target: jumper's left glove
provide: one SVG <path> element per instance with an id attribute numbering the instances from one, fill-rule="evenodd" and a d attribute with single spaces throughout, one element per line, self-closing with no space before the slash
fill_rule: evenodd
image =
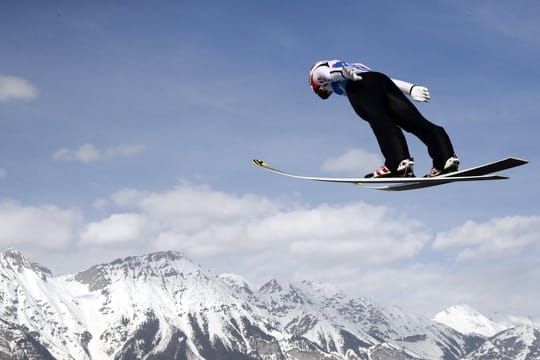
<path id="1" fill-rule="evenodd" d="M 412 98 L 416 101 L 423 102 L 428 102 L 430 101 L 430 97 L 429 90 L 425 87 L 417 85 L 413 85 L 410 91 L 410 94 Z"/>
<path id="2" fill-rule="evenodd" d="M 358 70 L 353 67 L 343 67 L 342 69 L 342 73 L 344 77 L 350 80 L 354 81 L 358 81 L 362 80 L 362 76 L 361 76 L 356 73 Z"/>

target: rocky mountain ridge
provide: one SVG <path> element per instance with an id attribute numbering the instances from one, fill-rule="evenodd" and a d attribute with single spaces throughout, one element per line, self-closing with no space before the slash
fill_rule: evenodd
<path id="1" fill-rule="evenodd" d="M 44 267 L 31 261 L 18 251 L 11 249 L 0 253 L 0 358 L 5 359 L 118 359 L 336 359 L 423 359 L 468 360 L 485 359 L 499 351 L 521 356 L 525 359 L 538 359 L 540 339 L 538 327 L 531 325 L 513 327 L 491 337 L 474 334 L 464 334 L 448 326 L 424 317 L 408 314 L 397 308 L 384 308 L 368 298 L 351 298 L 342 291 L 328 285 L 305 281 L 284 284 L 272 279 L 257 290 L 238 275 L 224 274 L 217 276 L 195 264 L 180 252 L 161 252 L 140 256 L 133 256 L 94 266 L 77 274 L 55 277 Z M 520 346 L 509 347 L 509 340 Z"/>

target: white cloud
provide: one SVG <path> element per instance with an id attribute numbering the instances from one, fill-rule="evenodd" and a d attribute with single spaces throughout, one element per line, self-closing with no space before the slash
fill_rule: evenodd
<path id="1" fill-rule="evenodd" d="M 383 162 L 379 155 L 373 154 L 361 149 L 351 149 L 340 155 L 332 158 L 325 161 L 322 166 L 322 170 L 331 173 L 351 173 L 356 174 L 361 173 L 361 174 L 373 172 L 377 167 L 381 166 Z"/>
<path id="2" fill-rule="evenodd" d="M 29 206 L 24 206 L 15 202 L 3 201 L 0 206 L 0 244 L 7 247 L 29 244 L 44 248 L 65 248 L 76 236 L 77 230 L 82 218 L 79 210 L 62 209 L 53 205 Z"/>
<path id="3" fill-rule="evenodd" d="M 313 208 L 307 207 L 300 208 L 289 211 L 282 211 L 260 219 L 249 224 L 245 236 L 255 243 L 274 244 L 284 244 L 291 256 L 315 262 L 323 259 L 339 263 L 356 259 L 357 263 L 368 264 L 382 264 L 412 257 L 420 250 L 430 237 L 423 225 L 410 219 L 403 218 L 389 209 L 384 207 L 370 205 L 362 203 L 348 205 L 336 206 L 321 205 Z M 359 253 L 362 257 L 358 258 Z"/>
<path id="4" fill-rule="evenodd" d="M 99 150 L 94 146 L 90 144 L 84 144 L 78 149 L 74 152 L 74 158 L 82 162 L 91 162 L 99 160 L 100 156 Z"/>
<path id="5" fill-rule="evenodd" d="M 363 256 L 362 263 L 367 264 L 378 264 L 391 262 L 413 257 L 431 237 L 422 224 L 394 213 L 388 208 L 361 203 L 338 206 L 321 205 L 316 207 L 294 203 L 282 203 L 252 195 L 237 196 L 213 190 L 208 187 L 182 184 L 170 191 L 162 193 L 144 193 L 129 188 L 112 195 L 110 200 L 123 208 L 127 207 L 145 217 L 148 223 L 161 224 L 152 235 L 153 245 L 159 248 L 172 246 L 193 255 L 202 256 L 236 253 L 255 253 L 261 251 L 269 251 L 280 257 L 302 258 L 311 266 L 317 266 L 318 259 L 325 259 L 334 262 L 355 259 L 360 252 Z"/>
<path id="6" fill-rule="evenodd" d="M 521 250 L 527 246 L 535 243 L 540 240 L 540 216 L 513 216 L 493 219 L 483 223 L 477 223 L 473 221 L 468 221 L 464 224 L 449 231 L 438 234 L 435 239 L 433 246 L 435 250 L 458 249 L 458 260 L 463 260 L 497 256 L 505 256 L 511 253 Z"/>
<path id="7" fill-rule="evenodd" d="M 15 100 L 32 100 L 37 97 L 38 91 L 36 87 L 29 81 L 25 79 L 18 77 L 10 75 L 0 75 L 0 102 L 4 101 Z"/>
<path id="8" fill-rule="evenodd" d="M 200 186 L 183 183 L 168 191 L 160 193 L 142 192 L 132 189 L 124 189 L 114 194 L 110 197 L 117 205 L 126 207 L 137 208 L 144 213 L 156 218 L 168 220 L 174 225 L 184 229 L 192 221 L 205 226 L 212 224 L 219 224 L 248 219 L 279 211 L 284 205 L 266 198 L 252 195 L 246 195 L 238 196 L 214 190 L 207 186 Z"/>
<path id="9" fill-rule="evenodd" d="M 0 168 L 0 179 L 6 178 L 8 174 L 7 170 L 3 169 L 5 168 Z"/>
<path id="10" fill-rule="evenodd" d="M 106 148 L 102 150 L 91 144 L 84 144 L 76 149 L 62 148 L 58 150 L 53 154 L 53 158 L 57 160 L 76 161 L 87 163 L 116 158 L 121 157 L 128 157 L 137 155 L 145 151 L 145 146 L 140 144 L 125 144 Z"/>
<path id="11" fill-rule="evenodd" d="M 82 232 L 80 239 L 82 244 L 97 244 L 104 245 L 121 243 L 131 241 L 139 241 L 145 237 L 148 224 L 145 217 L 138 214 L 114 214 L 109 217 L 101 221 L 89 223 Z"/>

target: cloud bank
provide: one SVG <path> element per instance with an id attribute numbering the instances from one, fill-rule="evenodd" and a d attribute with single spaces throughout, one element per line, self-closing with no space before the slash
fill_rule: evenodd
<path id="1" fill-rule="evenodd" d="M 520 277 L 520 284 L 535 283 L 535 274 L 540 273 L 539 248 L 540 216 L 516 216 L 492 219 L 483 223 L 471 221 L 449 230 L 434 232 L 421 222 L 387 207 L 358 202 L 337 205 L 323 204 L 315 206 L 296 201 L 276 200 L 253 194 L 238 195 L 219 191 L 207 186 L 182 183 L 171 189 L 161 192 L 148 192 L 126 188 L 99 200 L 99 210 L 107 215 L 89 220 L 77 209 L 65 209 L 52 205 L 29 206 L 7 201 L 0 202 L 0 243 L 4 248 L 14 246 L 34 254 L 34 260 L 50 265 L 48 258 L 62 254 L 67 269 L 72 272 L 81 270 L 81 255 L 87 265 L 112 260 L 111 256 L 124 256 L 164 250 L 178 250 L 218 271 L 237 273 L 257 285 L 272 277 L 297 280 L 306 279 L 328 282 L 360 296 L 367 296 L 421 312 L 440 310 L 444 307 L 462 301 L 483 309 L 502 311 L 501 302 L 510 309 L 528 309 L 535 315 L 528 299 L 540 296 L 537 285 L 524 288 L 515 281 L 516 276 Z"/>

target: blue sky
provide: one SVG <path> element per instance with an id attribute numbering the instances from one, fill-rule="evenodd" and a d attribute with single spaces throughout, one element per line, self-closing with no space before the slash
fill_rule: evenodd
<path id="1" fill-rule="evenodd" d="M 503 311 L 540 318 L 529 298 L 538 298 L 540 215 L 538 209 L 538 124 L 540 41 L 539 4 L 532 1 L 423 1 L 261 2 L 103 1 L 80 3 L 57 1 L 53 3 L 6 1 L 0 6 L 0 217 L 0 246 L 18 248 L 59 275 L 119 257 L 161 250 L 180 250 L 212 270 L 239 273 L 257 286 L 269 278 L 315 280 L 334 283 L 353 294 L 428 314 L 462 300 L 484 311 Z M 416 105 L 426 117 L 447 128 L 464 168 L 513 155 L 532 161 L 528 166 L 508 171 L 510 181 L 476 184 L 457 184 L 397 194 L 364 190 L 353 186 L 296 181 L 260 171 L 250 164 L 251 158 L 261 158 L 278 167 L 306 175 L 363 176 L 380 156 L 370 128 L 354 114 L 345 97 L 319 101 L 307 85 L 307 72 L 314 61 L 329 58 L 358 61 L 395 78 L 429 87 L 433 101 Z M 423 144 L 408 136 L 418 175 L 428 171 L 431 164 Z M 330 165 L 349 155 L 351 166 L 332 171 Z"/>

